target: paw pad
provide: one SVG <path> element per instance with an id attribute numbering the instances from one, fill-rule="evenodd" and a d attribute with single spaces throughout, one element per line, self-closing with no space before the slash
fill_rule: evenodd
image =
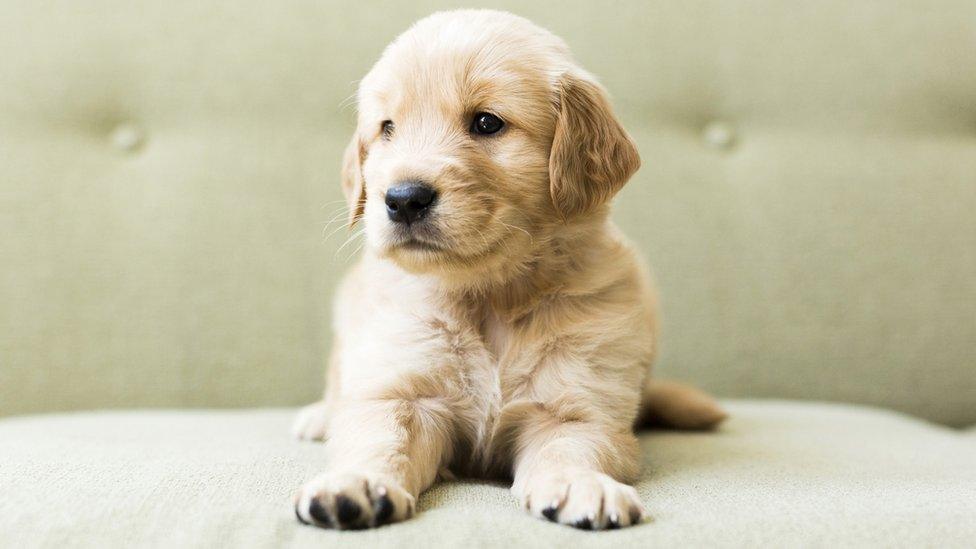
<path id="1" fill-rule="evenodd" d="M 635 489 L 597 471 L 575 469 L 570 471 L 548 472 L 527 480 L 524 490 L 520 494 L 529 513 L 537 517 L 583 530 L 617 529 L 638 524 L 643 517 L 643 507 Z"/>
<path id="2" fill-rule="evenodd" d="M 325 474 L 304 486 L 296 500 L 295 512 L 299 523 L 327 528 L 350 529 L 369 528 L 400 521 L 413 515 L 414 497 L 395 484 L 387 481 L 382 483 L 355 475 L 345 475 L 337 476 Z"/>

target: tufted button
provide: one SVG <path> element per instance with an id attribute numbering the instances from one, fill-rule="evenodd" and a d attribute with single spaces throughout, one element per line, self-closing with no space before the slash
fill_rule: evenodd
<path id="1" fill-rule="evenodd" d="M 121 123 L 111 132 L 110 139 L 113 147 L 120 151 L 127 152 L 132 152 L 140 148 L 146 139 L 144 133 L 140 128 L 133 124 L 129 123 Z"/>
<path id="2" fill-rule="evenodd" d="M 702 137 L 706 145 L 718 149 L 728 149 L 735 143 L 736 137 L 733 127 L 729 124 L 723 121 L 713 121 L 706 125 L 702 133 Z"/>

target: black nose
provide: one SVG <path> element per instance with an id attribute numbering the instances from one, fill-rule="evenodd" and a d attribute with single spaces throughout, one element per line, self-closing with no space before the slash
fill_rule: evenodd
<path id="1" fill-rule="evenodd" d="M 395 222 L 410 224 L 420 219 L 428 212 L 436 197 L 436 192 L 429 186 L 420 182 L 410 181 L 412 182 L 403 182 L 389 189 L 385 197 L 385 202 L 389 219 Z"/>

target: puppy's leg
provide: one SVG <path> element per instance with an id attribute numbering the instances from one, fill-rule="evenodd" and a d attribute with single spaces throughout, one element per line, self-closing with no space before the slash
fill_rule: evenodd
<path id="1" fill-rule="evenodd" d="M 333 342 L 332 352 L 330 356 L 325 395 L 323 399 L 314 403 L 301 408 L 292 424 L 291 431 L 293 437 L 300 440 L 312 440 L 319 441 L 327 439 L 328 424 L 333 412 L 332 408 L 339 398 L 340 378 L 340 339 L 337 335 Z"/>
<path id="2" fill-rule="evenodd" d="M 434 399 L 379 398 L 344 402 L 338 406 L 330 425 L 329 439 L 326 446 L 329 462 L 327 471 L 302 487 L 296 499 L 296 513 L 300 521 L 324 527 L 346 529 L 373 527 L 406 519 L 414 514 L 416 497 L 434 482 L 439 467 L 450 458 L 452 426 L 448 410 Z"/>
<path id="3" fill-rule="evenodd" d="M 329 402 L 325 399 L 319 401 L 301 408 L 295 418 L 292 424 L 291 431 L 293 437 L 299 440 L 306 440 L 321 441 L 326 439 L 327 435 L 327 429 L 330 416 L 330 409 Z"/>
<path id="4" fill-rule="evenodd" d="M 612 529 L 637 524 L 645 512 L 635 489 L 626 483 L 636 478 L 638 469 L 638 446 L 636 438 L 629 430 L 615 432 L 606 425 L 575 420 L 563 420 L 550 416 L 531 418 L 524 422 L 516 441 L 514 481 L 512 490 L 529 512 L 535 516 L 584 529 Z"/>

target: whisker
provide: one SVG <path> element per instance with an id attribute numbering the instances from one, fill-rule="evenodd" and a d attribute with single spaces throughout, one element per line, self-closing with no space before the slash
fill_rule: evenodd
<path id="1" fill-rule="evenodd" d="M 324 238 L 326 241 L 334 235 L 344 228 L 348 229 L 352 229 L 352 223 L 348 223 L 344 220 L 337 220 L 338 225 L 327 235 Z M 359 220 L 361 216 L 357 216 L 353 221 L 354 224 L 358 220 Z"/>
<path id="2" fill-rule="evenodd" d="M 530 238 L 530 241 L 534 242 L 534 238 L 528 231 L 521 227 L 514 225 L 509 224 L 505 222 L 500 219 L 498 214 L 494 214 L 492 218 L 495 222 L 496 221 L 511 231 L 512 229 L 520 231 Z"/>
<path id="3" fill-rule="evenodd" d="M 350 106 L 354 105 L 357 98 L 359 84 L 360 80 L 355 80 L 351 83 L 355 91 L 354 91 L 348 96 L 340 102 L 339 106 L 340 112 L 346 109 Z"/>
<path id="4" fill-rule="evenodd" d="M 356 249 L 352 251 L 349 257 L 353 257 L 357 255 L 363 248 L 365 243 L 365 239 L 362 239 Z"/>
<path id="5" fill-rule="evenodd" d="M 334 234 L 339 229 L 345 226 L 345 218 L 349 216 L 347 211 L 340 211 L 329 220 L 325 225 L 322 230 L 323 235 L 331 228 L 333 224 L 340 223 L 337 228 L 332 230 L 325 238 L 326 240 Z"/>
<path id="6" fill-rule="evenodd" d="M 534 242 L 534 237 L 526 230 L 520 227 L 511 225 L 504 222 L 499 221 L 503 226 L 510 230 L 514 229 L 519 231 L 523 233 L 530 238 L 530 241 Z"/>
<path id="7" fill-rule="evenodd" d="M 328 241 L 331 237 L 335 235 L 344 228 L 348 229 L 349 227 L 344 223 L 334 228 L 329 234 L 323 237 L 323 241 Z"/>
<path id="8" fill-rule="evenodd" d="M 491 244 L 490 244 L 482 231 L 476 227 L 472 227 L 478 234 L 481 238 L 483 240 L 484 246 L 484 250 L 486 251 L 490 249 L 491 248 Z M 501 244 L 505 244 L 503 240 Z"/>
<path id="9" fill-rule="evenodd" d="M 348 211 L 347 207 L 344 206 L 337 209 L 331 211 L 327 214 L 329 218 L 326 223 L 330 223 L 336 219 L 338 215 L 339 216 L 346 214 Z"/>
<path id="10" fill-rule="evenodd" d="M 333 214 L 331 218 L 324 223 L 324 228 L 327 228 L 336 221 L 348 216 L 348 211 L 338 211 Z"/>
<path id="11" fill-rule="evenodd" d="M 337 200 L 333 200 L 326 202 L 321 205 L 320 209 L 324 209 L 327 207 L 329 207 L 337 204 L 341 204 L 345 205 L 347 201 L 346 199 L 339 199 Z"/>
<path id="12" fill-rule="evenodd" d="M 358 237 L 363 235 L 366 229 L 361 229 L 356 231 L 348 237 L 344 243 L 339 247 L 333 255 L 333 261 L 337 260 L 339 254 L 348 244 L 352 242 Z"/>

